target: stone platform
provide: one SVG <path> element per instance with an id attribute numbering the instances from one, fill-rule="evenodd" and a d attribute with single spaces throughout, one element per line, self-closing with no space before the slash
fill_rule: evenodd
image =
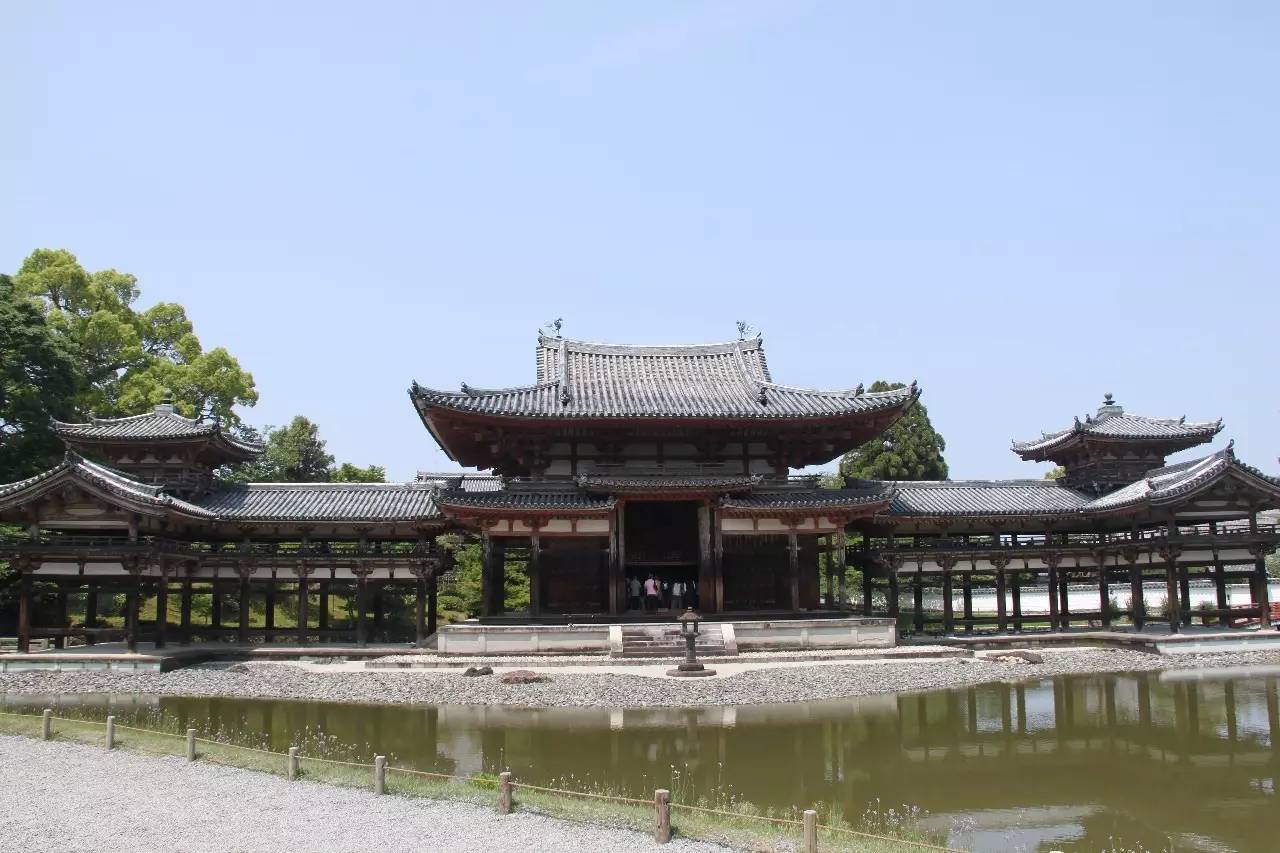
<path id="1" fill-rule="evenodd" d="M 653 648 L 661 647 L 659 656 L 669 656 L 679 649 L 669 648 L 668 635 L 674 626 L 671 622 L 628 622 L 624 624 L 529 624 L 491 624 L 471 620 L 443 627 L 437 635 L 437 650 L 442 655 L 606 655 L 619 658 L 641 655 L 640 649 L 652 640 Z M 889 648 L 897 644 L 895 621 L 884 617 L 837 617 L 719 620 L 703 625 L 717 638 L 708 652 L 721 656 L 750 651 Z"/>

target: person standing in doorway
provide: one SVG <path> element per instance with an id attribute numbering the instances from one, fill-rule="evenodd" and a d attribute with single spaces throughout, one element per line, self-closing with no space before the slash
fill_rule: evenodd
<path id="1" fill-rule="evenodd" d="M 628 609 L 633 610 L 639 610 L 642 605 L 641 599 L 642 591 L 642 584 L 638 577 L 633 575 L 628 581 Z"/>
<path id="2" fill-rule="evenodd" d="M 646 611 L 656 611 L 660 602 L 660 589 L 656 577 L 652 574 L 644 581 L 645 605 Z"/>
<path id="3" fill-rule="evenodd" d="M 673 609 L 678 610 L 683 610 L 684 606 L 685 588 L 684 582 L 680 580 L 676 580 L 672 585 L 671 590 L 671 604 Z"/>

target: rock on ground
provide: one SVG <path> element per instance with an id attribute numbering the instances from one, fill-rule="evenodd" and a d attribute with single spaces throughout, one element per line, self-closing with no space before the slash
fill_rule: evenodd
<path id="1" fill-rule="evenodd" d="M 222 851 L 277 853 L 299 849 L 319 853 L 389 853 L 431 851 L 585 851 L 677 851 L 715 853 L 729 848 L 678 839 L 665 848 L 636 832 L 516 813 L 504 816 L 478 805 L 391 796 L 305 781 L 290 782 L 280 777 L 216 765 L 189 763 L 179 757 L 152 757 L 71 744 L 0 735 L 0 848 L 6 850 L 108 853 L 145 850 Z"/>

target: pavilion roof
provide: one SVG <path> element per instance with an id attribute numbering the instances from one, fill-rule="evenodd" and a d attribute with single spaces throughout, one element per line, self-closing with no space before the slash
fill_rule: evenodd
<path id="1" fill-rule="evenodd" d="M 249 460 L 262 452 L 262 446 L 236 439 L 226 434 L 218 421 L 204 421 L 185 417 L 175 412 L 171 403 L 166 402 L 156 406 L 153 411 L 139 415 L 116 418 L 94 418 L 85 423 L 52 422 L 52 431 L 68 443 L 91 442 L 143 444 L 168 441 L 185 442 L 204 439 L 210 440 L 229 456 Z"/>
<path id="2" fill-rule="evenodd" d="M 460 392 L 447 392 L 414 385 L 409 392 L 423 418 L 432 407 L 484 415 L 536 419 L 691 419 L 788 420 L 839 417 L 905 409 L 920 395 L 916 386 L 868 394 L 861 389 L 828 391 L 798 388 L 773 382 L 760 338 L 701 345 L 639 346 L 591 343 L 539 335 L 536 384 L 495 390 L 463 386 Z"/>
<path id="3" fill-rule="evenodd" d="M 1280 478 L 1272 477 L 1236 459 L 1233 444 L 1229 444 L 1225 449 L 1206 456 L 1148 471 L 1146 477 L 1091 501 L 1085 508 L 1086 512 L 1101 513 L 1143 505 L 1157 506 L 1175 502 L 1189 494 L 1209 485 L 1225 476 L 1233 475 L 1251 482 L 1256 487 L 1273 495 L 1274 499 L 1280 500 Z"/>
<path id="4" fill-rule="evenodd" d="M 425 483 L 437 486 L 444 489 L 459 489 L 469 492 L 489 492 L 502 490 L 504 480 L 498 475 L 489 473 L 469 472 L 435 472 L 419 471 L 416 476 L 415 481 L 419 483 Z"/>
<path id="5" fill-rule="evenodd" d="M 222 486 L 199 500 L 199 505 L 220 521 L 253 522 L 406 522 L 440 520 L 441 516 L 435 500 L 437 488 L 433 483 L 254 483 Z"/>
<path id="6" fill-rule="evenodd" d="M 544 490 L 525 489 L 490 492 L 469 492 L 458 489 L 444 489 L 439 492 L 438 500 L 441 507 L 448 511 L 470 510 L 491 511 L 594 513 L 602 513 L 613 509 L 617 502 L 614 498 L 595 495 L 575 489 L 557 489 L 553 487 Z"/>
<path id="7" fill-rule="evenodd" d="M 855 481 L 855 485 L 840 489 L 824 489 L 818 488 L 798 490 L 788 489 L 762 490 L 743 495 L 731 495 L 723 497 L 720 502 L 721 508 L 729 512 L 777 511 L 781 512 L 802 511 L 819 513 L 825 510 L 839 511 L 855 508 L 872 508 L 888 504 L 895 492 L 895 484 L 875 481 Z"/>
<path id="8" fill-rule="evenodd" d="M 167 494 L 161 486 L 141 483 L 114 469 L 88 460 L 73 451 L 68 450 L 60 464 L 35 476 L 9 484 L 0 484 L 0 510 L 36 499 L 59 489 L 70 480 L 89 489 L 120 500 L 135 508 L 153 515 L 163 514 L 171 510 L 185 516 L 210 520 L 213 514 L 198 505 Z"/>
<path id="9" fill-rule="evenodd" d="M 1192 422 L 1185 419 L 1154 418 L 1126 413 L 1108 394 L 1096 416 L 1087 416 L 1083 422 L 1077 417 L 1072 427 L 1052 433 L 1045 433 L 1038 439 L 1013 442 L 1012 450 L 1025 459 L 1050 459 L 1055 452 L 1088 438 L 1110 441 L 1128 441 L 1140 443 L 1158 443 L 1174 449 L 1183 449 L 1209 440 L 1223 428 L 1221 419 L 1211 422 Z"/>
<path id="10" fill-rule="evenodd" d="M 1056 517 L 1078 514 L 1089 501 L 1089 496 L 1051 480 L 1015 480 L 993 481 L 964 480 L 960 481 L 898 481 L 888 512 L 889 516 L 944 517 L 987 517 L 1010 516 Z"/>

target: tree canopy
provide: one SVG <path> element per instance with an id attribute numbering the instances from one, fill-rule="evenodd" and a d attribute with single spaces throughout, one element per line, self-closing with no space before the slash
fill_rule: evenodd
<path id="1" fill-rule="evenodd" d="M 18 295 L 10 276 L 0 274 L 0 483 L 14 481 L 36 473 L 61 452 L 61 444 L 49 429 L 50 418 L 65 419 L 73 414 L 73 403 L 80 381 L 72 348 L 47 322 L 43 313 L 27 299 Z"/>
<path id="2" fill-rule="evenodd" d="M 840 474 L 846 478 L 857 478 L 899 480 L 940 480 L 948 478 L 948 467 L 943 456 L 945 441 L 931 424 L 926 407 L 917 401 L 904 416 L 880 436 L 845 454 L 840 463 Z M 906 387 L 904 383 L 892 383 L 881 380 L 871 385 L 869 390 L 874 393 Z"/>
<path id="3" fill-rule="evenodd" d="M 373 465 L 363 468 L 348 462 L 335 466 L 335 457 L 326 450 L 326 443 L 319 435 L 319 426 L 303 416 L 297 415 L 287 426 L 276 428 L 268 426 L 264 432 L 264 451 L 258 459 L 235 467 L 226 472 L 223 479 L 234 482 L 385 482 L 385 470 L 380 466 Z"/>
<path id="4" fill-rule="evenodd" d="M 234 429 L 242 425 L 234 406 L 253 406 L 258 398 L 253 378 L 224 347 L 205 351 L 183 306 L 173 303 L 159 303 L 141 311 L 135 305 L 141 293 L 135 276 L 112 269 L 89 273 L 66 249 L 36 249 L 24 261 L 12 280 L 15 296 L 24 298 L 41 313 L 48 327 L 73 355 L 81 377 L 69 398 L 70 408 L 82 415 L 113 417 L 140 413 L 160 402 L 167 390 L 173 393 L 176 410 L 189 417 L 217 418 Z"/>

